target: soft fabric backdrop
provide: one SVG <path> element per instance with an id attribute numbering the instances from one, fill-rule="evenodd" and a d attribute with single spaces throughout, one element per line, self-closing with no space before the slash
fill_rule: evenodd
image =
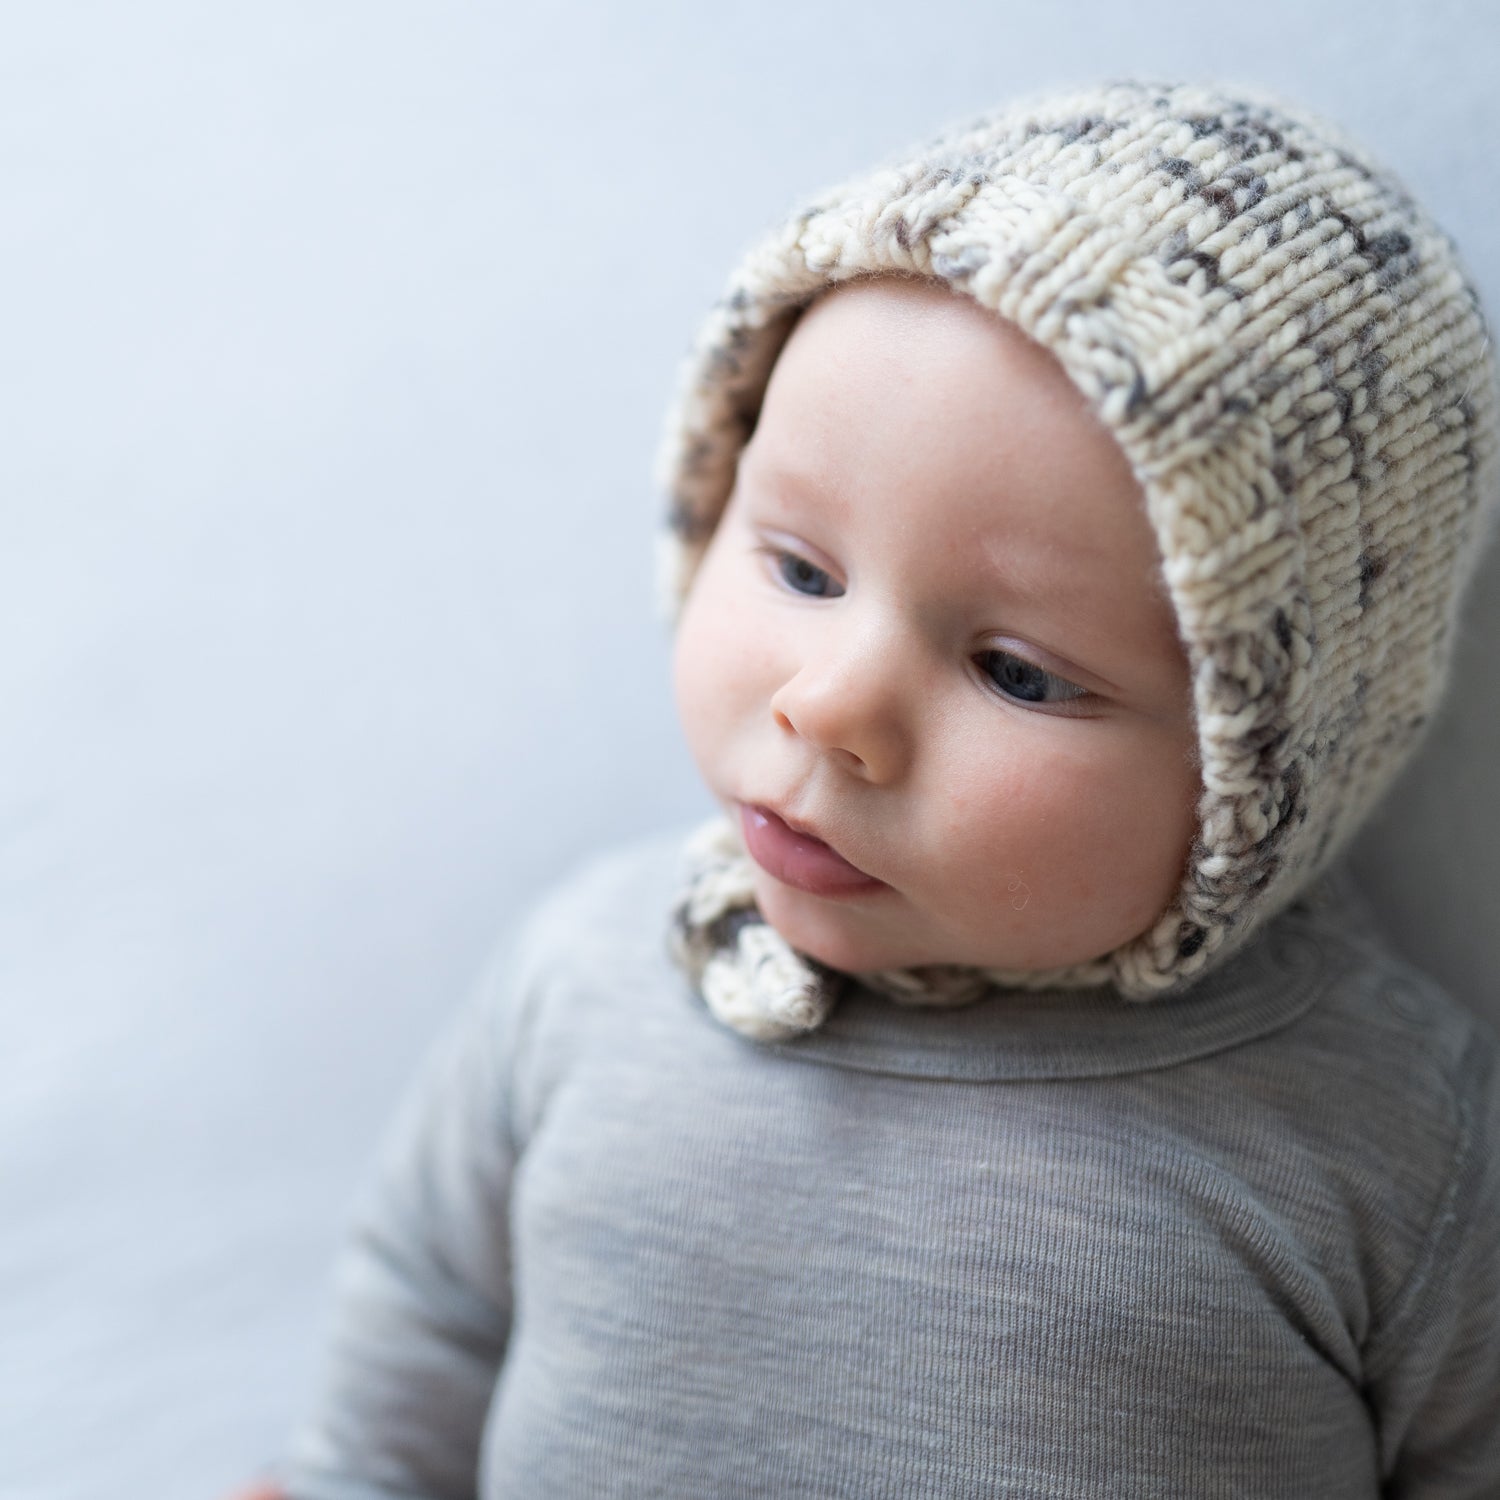
<path id="1" fill-rule="evenodd" d="M 1461 243 L 1492 308 L 1500 308 L 1495 12 L 1473 3 L 1262 0 L 1251 17 L 1175 0 L 911 8 L 878 1 L 511 6 L 439 0 L 221 5 L 60 1 L 15 10 L 0 48 L 4 425 L 0 484 L 0 1494 L 6 1500 L 209 1497 L 274 1457 L 309 1375 L 324 1273 L 363 1161 L 414 1059 L 517 904 L 592 846 L 693 817 L 705 808 L 670 714 L 664 635 L 651 610 L 652 452 L 680 353 L 741 246 L 794 200 L 956 117 L 1023 90 L 1128 73 L 1208 76 L 1267 84 L 1341 119 L 1403 172 Z M 1493 669 L 1500 613 L 1494 590 L 1471 611 L 1448 721 L 1359 857 L 1369 890 L 1401 940 L 1475 1005 L 1497 1013 L 1500 699 Z"/>

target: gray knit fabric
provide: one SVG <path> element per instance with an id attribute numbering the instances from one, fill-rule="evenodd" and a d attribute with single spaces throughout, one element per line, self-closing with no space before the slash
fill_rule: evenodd
<path id="1" fill-rule="evenodd" d="M 919 971 L 876 980 L 911 1001 L 945 1004 L 971 1000 L 984 985 L 1111 985 L 1134 1000 L 1164 995 L 1220 962 L 1334 858 L 1419 742 L 1444 686 L 1458 597 L 1499 492 L 1495 376 L 1483 319 L 1451 245 L 1395 180 L 1329 125 L 1273 102 L 1202 87 L 1124 84 L 1020 104 L 952 131 L 879 170 L 823 193 L 749 252 L 701 332 L 664 450 L 664 479 L 672 500 L 666 586 L 676 596 L 687 587 L 726 502 L 773 364 L 801 309 L 826 289 L 855 278 L 899 274 L 937 281 L 1011 321 L 1053 353 L 1123 449 L 1142 487 L 1191 668 L 1203 779 L 1198 836 L 1176 898 L 1147 931 L 1111 954 L 1049 974 Z M 838 981 L 799 960 L 733 891 L 748 886 L 728 826 L 708 838 L 679 923 L 679 953 L 724 1020 L 760 1037 L 818 1025 L 831 1008 Z"/>
<path id="2" fill-rule="evenodd" d="M 438 1051 L 394 1130 L 340 1272 L 326 1379 L 288 1480 L 293 1500 L 485 1499 L 875 1500 L 959 1496 L 1149 1500 L 1449 1500 L 1500 1495 L 1500 1102 L 1494 1044 L 1460 1011 L 1346 924 L 1335 901 L 1299 902 L 1197 987 L 1143 1008 L 1101 990 L 996 993 L 965 1010 L 918 1013 L 856 988 L 819 1032 L 786 1044 L 752 1044 L 717 1023 L 661 951 L 660 933 L 679 878 L 675 839 L 601 861 L 541 907 Z"/>

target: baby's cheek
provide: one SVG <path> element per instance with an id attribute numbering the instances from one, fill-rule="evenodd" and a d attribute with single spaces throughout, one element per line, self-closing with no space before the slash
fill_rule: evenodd
<path id="1" fill-rule="evenodd" d="M 1039 968 L 1090 960 L 1145 931 L 1174 893 L 1188 831 L 1162 803 L 1163 777 L 1142 777 L 1132 741 L 1077 745 L 1079 726 L 1062 723 L 1055 730 L 1043 725 L 1032 739 L 1015 738 L 1003 765 L 949 795 L 947 811 L 951 843 L 950 892 L 971 933 L 988 927 L 1008 945 L 1013 961 L 1003 967 Z"/>
<path id="2" fill-rule="evenodd" d="M 1001 926 L 1030 927 L 1068 891 L 1060 887 L 1060 877 L 1074 861 L 1074 851 L 1089 841 L 1076 825 L 1077 805 L 1057 784 L 1015 773 L 1001 780 L 980 780 L 948 797 L 946 841 L 940 853 L 954 909 L 965 911 L 973 925 L 988 921 Z"/>
<path id="3" fill-rule="evenodd" d="M 754 766 L 746 763 L 763 747 L 761 736 L 769 719 L 767 650 L 753 612 L 738 607 L 728 595 L 691 602 L 681 621 L 674 654 L 674 689 L 680 722 L 689 748 L 702 775 L 716 793 L 733 793 L 759 789 Z"/>
<path id="4" fill-rule="evenodd" d="M 701 770 L 708 774 L 705 759 L 711 748 L 711 729 L 718 716 L 715 700 L 716 688 L 712 669 L 711 640 L 688 613 L 682 620 L 676 641 L 673 658 L 673 686 L 679 721 L 690 750 Z"/>
<path id="5" fill-rule="evenodd" d="M 1171 902 L 1178 888 L 1195 828 L 1196 774 L 1184 764 L 1179 746 L 1145 738 L 1127 745 L 1117 764 L 1104 773 L 1081 780 L 1078 787 L 1076 836 L 1063 864 L 1078 901 L 1094 908 L 1102 935 L 1101 952 L 1128 942 L 1149 928 Z"/>
<path id="6" fill-rule="evenodd" d="M 701 566 L 678 620 L 674 644 L 674 669 L 679 695 L 689 692 L 699 693 L 706 687 L 709 670 L 715 658 L 723 656 L 729 643 L 728 635 L 731 613 L 724 596 L 723 567 L 712 548 Z"/>

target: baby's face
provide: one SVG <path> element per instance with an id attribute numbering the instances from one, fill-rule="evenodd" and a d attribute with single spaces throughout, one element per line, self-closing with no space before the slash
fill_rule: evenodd
<path id="1" fill-rule="evenodd" d="M 732 496 L 687 600 L 677 639 L 676 690 L 688 742 L 708 786 L 745 833 L 761 912 L 795 948 L 849 973 L 943 962 L 1027 971 L 1096 958 L 1145 930 L 1174 896 L 1194 830 L 1199 782 L 1188 673 L 1138 487 L 1121 452 L 1049 355 L 974 303 L 919 283 L 873 280 L 825 296 L 804 315 L 777 364 Z"/>

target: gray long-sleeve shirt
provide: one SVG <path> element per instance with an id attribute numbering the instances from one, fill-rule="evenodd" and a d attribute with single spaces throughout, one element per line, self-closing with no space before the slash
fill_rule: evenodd
<path id="1" fill-rule="evenodd" d="M 1245 953 L 1179 999 L 1132 1006 L 1106 993 L 1003 994 L 959 1012 L 911 1011 L 856 990 L 819 1034 L 786 1045 L 755 1045 L 715 1024 L 663 952 L 676 854 L 659 843 L 598 862 L 541 906 L 437 1051 L 398 1120 L 340 1271 L 323 1394 L 297 1444 L 289 1488 L 296 1500 L 407 1496 L 598 1500 L 608 1497 L 1193 1497 L 1500 1497 L 1500 1098 L 1494 1041 L 1455 1005 L 1315 903 L 1286 914 Z"/>

